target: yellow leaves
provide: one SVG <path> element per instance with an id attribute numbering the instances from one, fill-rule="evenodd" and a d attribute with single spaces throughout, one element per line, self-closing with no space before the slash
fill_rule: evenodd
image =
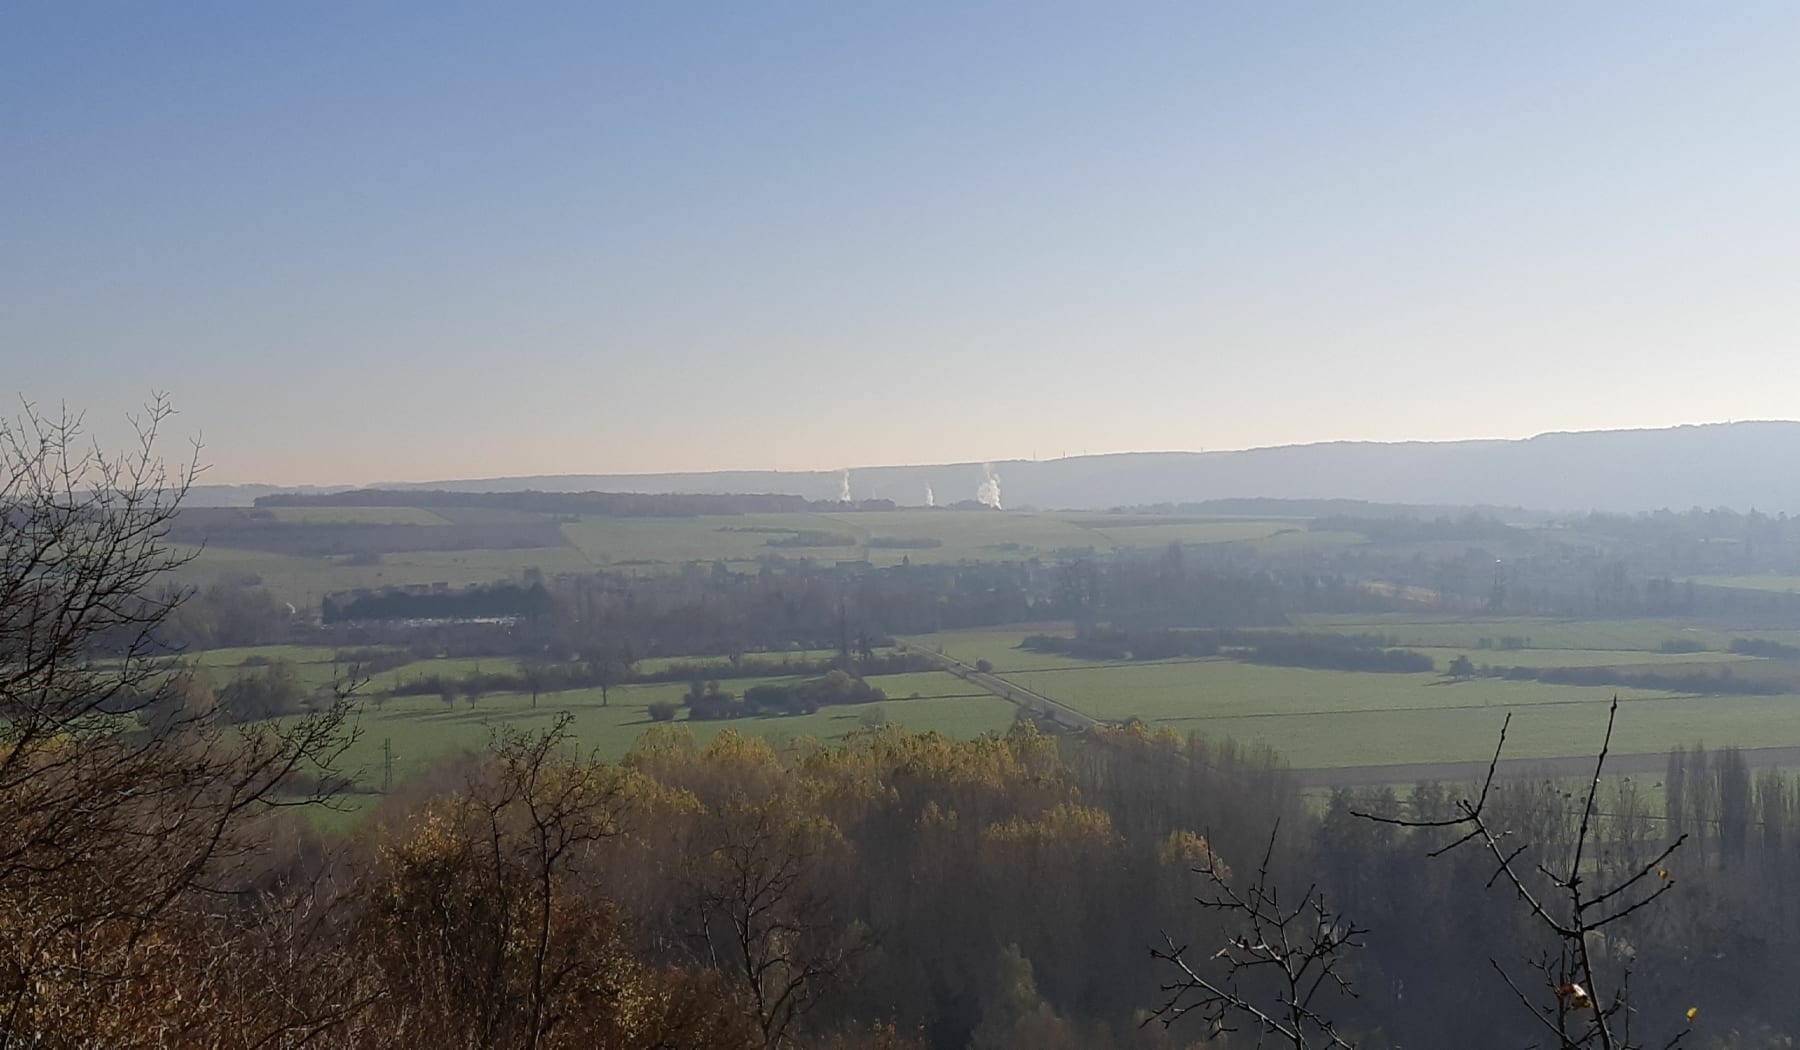
<path id="1" fill-rule="evenodd" d="M 712 765 L 742 769 L 761 769 L 779 765 L 776 755 L 765 738 L 758 736 L 748 736 L 734 728 L 726 728 L 701 752 L 701 758 Z"/>
<path id="2" fill-rule="evenodd" d="M 1023 847 L 1035 849 L 1065 848 L 1076 849 L 1103 847 L 1111 844 L 1114 833 L 1110 814 L 1102 809 L 1059 803 L 1037 820 L 1013 819 L 989 826 L 983 833 L 984 844 L 1001 847 Z"/>
<path id="3" fill-rule="evenodd" d="M 647 821 L 654 821 L 674 816 L 688 816 L 703 812 L 704 806 L 696 795 L 688 790 L 669 786 L 652 777 L 637 775 L 632 779 L 631 799 Z"/>
<path id="4" fill-rule="evenodd" d="M 691 756 L 697 748 L 696 740 L 690 728 L 685 725 L 654 725 L 643 732 L 624 759 L 622 764 L 634 768 L 640 768 L 657 760 L 680 756 Z"/>
<path id="5" fill-rule="evenodd" d="M 613 834 L 619 832 L 618 820 L 629 811 L 653 805 L 680 805 L 685 792 L 674 791 L 638 771 L 600 763 L 552 764 L 541 771 L 531 793 L 540 799 L 554 799 L 560 811 L 570 816 L 578 816 L 602 828 L 604 833 Z"/>
<path id="6" fill-rule="evenodd" d="M 1691 1006 L 1685 1013 L 1686 1022 L 1691 1025 L 1697 1019 L 1698 1011 L 1697 1006 Z"/>
<path id="7" fill-rule="evenodd" d="M 1158 858 L 1164 865 L 1177 866 L 1185 870 L 1210 869 L 1221 882 L 1229 884 L 1230 870 L 1212 849 L 1205 838 L 1191 831 L 1178 830 L 1173 832 L 1158 846 Z"/>
<path id="8" fill-rule="evenodd" d="M 460 800 L 449 797 L 430 801 L 412 817 L 410 835 L 403 839 L 386 843 L 380 847 L 379 854 L 384 860 L 402 864 L 415 864 L 443 858 L 462 847 L 463 841 L 458 832 L 459 817 L 457 811 Z"/>
<path id="9" fill-rule="evenodd" d="M 1123 724 L 1093 727 L 1089 732 L 1115 746 L 1131 748 L 1150 747 L 1158 751 L 1173 753 L 1179 752 L 1186 745 L 1186 738 L 1174 728 L 1166 725 L 1153 729 L 1145 723 L 1134 720 Z"/>
<path id="10" fill-rule="evenodd" d="M 73 754 L 77 745 L 73 736 L 67 733 L 58 733 L 40 737 L 33 741 L 24 753 L 24 757 L 34 762 L 49 763 Z M 12 760 L 19 754 L 20 744 L 15 740 L 0 741 L 0 761 Z"/>
<path id="11" fill-rule="evenodd" d="M 943 809 L 934 801 L 927 803 L 920 813 L 917 822 L 921 831 L 955 831 L 959 824 L 959 818 L 955 809 Z"/>

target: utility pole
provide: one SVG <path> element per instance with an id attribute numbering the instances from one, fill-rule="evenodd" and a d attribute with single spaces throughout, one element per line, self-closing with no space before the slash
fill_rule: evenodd
<path id="1" fill-rule="evenodd" d="M 392 745 L 391 737 L 384 737 L 383 743 L 384 767 L 383 794 L 391 793 L 393 778 L 394 755 Z"/>

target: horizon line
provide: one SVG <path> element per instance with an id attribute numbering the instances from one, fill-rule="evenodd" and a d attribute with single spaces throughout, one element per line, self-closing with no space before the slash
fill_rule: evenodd
<path id="1" fill-rule="evenodd" d="M 1390 446 L 1524 443 L 1544 438 L 1577 435 L 1642 433 L 1723 427 L 1783 424 L 1800 426 L 1800 419 L 1761 418 L 1716 420 L 1652 426 L 1549 430 L 1517 437 L 1407 438 L 1390 440 L 1345 438 L 1232 447 L 1184 449 L 1125 449 L 1028 458 L 1012 457 L 924 462 L 898 462 L 810 468 L 727 467 L 699 469 L 669 470 L 534 472 L 473 477 L 442 477 L 416 481 L 388 479 L 370 483 L 237 481 L 195 483 L 195 488 L 240 488 L 374 490 L 402 488 L 427 489 L 439 485 L 589 477 L 622 478 L 701 476 L 724 474 L 829 475 L 860 471 L 994 466 L 1008 464 L 1047 463 L 1126 456 L 1186 456 L 1219 455 L 1347 445 L 1371 445 Z"/>

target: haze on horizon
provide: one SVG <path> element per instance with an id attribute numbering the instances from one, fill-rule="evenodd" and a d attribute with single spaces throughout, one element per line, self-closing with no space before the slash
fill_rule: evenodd
<path id="1" fill-rule="evenodd" d="M 528 474 L 800 469 L 1358 440 L 1454 439 L 1793 416 L 1800 401 L 1796 106 L 1800 8 L 1770 4 L 1710 10 L 1653 6 L 1199 5 L 855 8 L 811 3 L 775 7 L 550 5 L 519 11 L 473 5 L 210 6 L 42 5 L 10 11 L 0 50 L 0 306 L 8 393 L 88 410 L 102 436 L 153 389 L 171 392 L 183 431 L 205 437 L 210 482 L 359 483 Z"/>

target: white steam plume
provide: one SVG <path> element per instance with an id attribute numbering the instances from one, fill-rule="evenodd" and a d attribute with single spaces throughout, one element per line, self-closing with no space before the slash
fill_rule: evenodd
<path id="1" fill-rule="evenodd" d="M 838 498 L 840 502 L 852 502 L 852 495 L 850 485 L 850 471 L 846 469 L 841 472 L 839 494 Z"/>
<path id="2" fill-rule="evenodd" d="M 979 503 L 997 510 L 1002 508 L 998 475 L 993 470 L 991 464 L 983 464 L 984 479 L 978 488 L 976 498 Z"/>
<path id="3" fill-rule="evenodd" d="M 935 507 L 935 495 L 931 485 L 928 482 L 925 487 L 925 503 L 926 507 Z"/>

